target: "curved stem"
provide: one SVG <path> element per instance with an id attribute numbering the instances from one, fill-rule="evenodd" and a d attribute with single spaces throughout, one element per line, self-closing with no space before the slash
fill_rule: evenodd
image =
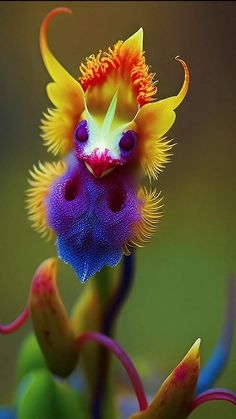
<path id="1" fill-rule="evenodd" d="M 190 407 L 189 413 L 190 413 L 203 404 L 210 401 L 215 401 L 220 400 L 229 402 L 236 406 L 236 393 L 233 392 L 223 388 L 215 388 L 217 389 L 212 389 L 204 392 L 200 394 L 195 398 Z"/>
<path id="2" fill-rule="evenodd" d="M 0 324 L 0 334 L 9 334 L 14 332 L 19 329 L 25 324 L 29 317 L 29 310 L 27 306 L 23 311 L 14 321 L 9 324 L 6 325 Z"/>
<path id="3" fill-rule="evenodd" d="M 122 307 L 124 302 L 128 295 L 132 286 L 134 278 L 135 260 L 135 254 L 133 250 L 133 254 L 129 256 L 124 256 L 124 259 L 122 272 L 118 287 L 112 300 L 111 300 L 104 317 L 102 328 L 102 333 L 109 335 L 111 334 L 113 326 L 119 312 Z"/>
<path id="4" fill-rule="evenodd" d="M 128 375 L 132 384 L 140 407 L 140 411 L 143 411 L 147 409 L 148 405 L 146 397 L 140 378 L 136 369 L 134 365 L 128 356 L 125 352 L 120 346 L 119 344 L 112 339 L 100 333 L 94 332 L 85 332 L 78 337 L 76 341 L 79 347 L 81 347 L 86 343 L 90 341 L 96 342 L 112 352 L 118 359 L 122 364 Z"/>

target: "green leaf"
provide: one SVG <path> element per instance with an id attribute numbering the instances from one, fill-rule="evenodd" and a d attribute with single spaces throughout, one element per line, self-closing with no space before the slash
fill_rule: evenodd
<path id="1" fill-rule="evenodd" d="M 24 382 L 20 386 L 18 401 L 18 419 L 55 419 L 60 418 L 60 414 L 57 403 L 57 393 L 55 384 L 50 374 L 46 371 L 40 370 L 42 371 L 35 372 L 25 377 Z"/>
<path id="2" fill-rule="evenodd" d="M 54 380 L 51 374 L 45 370 L 40 370 L 27 375 L 21 383 L 18 389 L 17 408 L 18 413 L 17 418 L 20 419 L 77 419 L 81 418 L 86 419 L 87 417 L 82 399 L 72 388 L 70 388 L 66 382 L 62 383 Z"/>
<path id="3" fill-rule="evenodd" d="M 61 413 L 60 419 L 88 419 L 89 417 L 87 409 L 86 403 L 82 395 L 77 393 L 74 389 L 70 387 L 65 383 L 61 383 L 58 387 L 58 406 Z"/>
<path id="4" fill-rule="evenodd" d="M 22 344 L 18 360 L 17 367 L 17 379 L 18 383 L 26 374 L 35 370 L 46 368 L 45 360 L 36 339 L 34 335 L 30 333 L 26 338 Z"/>

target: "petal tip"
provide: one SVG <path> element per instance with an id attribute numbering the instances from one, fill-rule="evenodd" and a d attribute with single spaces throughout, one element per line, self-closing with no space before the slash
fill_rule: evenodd
<path id="1" fill-rule="evenodd" d="M 40 40 L 41 46 L 45 43 L 46 39 L 48 26 L 53 17 L 58 15 L 59 14 L 65 13 L 72 14 L 72 10 L 70 8 L 64 7 L 59 7 L 52 10 L 47 14 L 42 23 L 40 33 Z"/>
<path id="2" fill-rule="evenodd" d="M 126 40 L 124 42 L 122 48 L 126 50 L 127 49 L 132 51 L 132 54 L 139 53 L 137 54 L 142 53 L 143 49 L 143 29 L 142 27 L 132 35 Z"/>
<path id="3" fill-rule="evenodd" d="M 37 294 L 45 291 L 45 285 L 47 288 L 51 288 L 52 283 L 56 280 L 56 276 L 58 263 L 56 258 L 49 258 L 42 262 L 36 271 L 33 279 L 32 288 L 32 292 L 33 294 Z"/>
<path id="4" fill-rule="evenodd" d="M 198 338 L 194 343 L 190 349 L 190 351 L 189 352 L 194 356 L 197 358 L 199 358 L 200 354 L 200 350 L 201 338 Z"/>

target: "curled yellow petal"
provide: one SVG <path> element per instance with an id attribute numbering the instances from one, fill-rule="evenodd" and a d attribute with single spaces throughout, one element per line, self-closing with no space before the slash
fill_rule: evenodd
<path id="1" fill-rule="evenodd" d="M 163 103 L 168 106 L 171 110 L 175 110 L 181 103 L 184 99 L 187 93 L 189 86 L 189 81 L 190 79 L 188 67 L 186 63 L 181 59 L 177 56 L 175 59 L 181 63 L 183 67 L 185 75 L 184 81 L 181 89 L 177 95 L 163 100 L 159 101 L 160 104 Z"/>
<path id="2" fill-rule="evenodd" d="M 50 50 L 47 41 L 47 33 L 49 24 L 53 17 L 62 13 L 71 13 L 71 10 L 65 7 L 61 7 L 53 10 L 47 15 L 42 24 L 40 34 L 40 45 L 43 61 L 48 71 L 54 82 L 48 84 L 47 89 L 48 96 L 52 102 L 57 108 L 56 110 L 49 110 L 49 113 L 42 122 L 43 137 L 47 146 L 49 146 L 49 150 L 56 154 L 59 152 L 63 154 L 69 151 L 73 145 L 73 132 L 79 120 L 80 116 L 84 109 L 84 93 L 81 86 L 65 69 L 54 56 Z"/>
<path id="3" fill-rule="evenodd" d="M 50 50 L 47 43 L 47 33 L 49 24 L 53 17 L 59 14 L 64 13 L 72 13 L 70 9 L 65 7 L 60 7 L 62 8 L 57 8 L 52 10 L 45 18 L 42 24 L 40 32 L 40 46 L 43 59 L 46 67 L 49 73 L 54 81 L 63 82 L 68 79 L 73 79 L 69 74 L 57 60 L 53 55 Z"/>
<path id="4" fill-rule="evenodd" d="M 180 92 L 175 96 L 161 100 L 157 102 L 144 105 L 139 111 L 135 119 L 135 121 L 139 138 L 139 143 L 142 167 L 146 173 L 155 178 L 165 163 L 167 163 L 170 155 L 169 152 L 172 146 L 169 141 L 168 143 L 162 138 L 172 126 L 176 117 L 174 110 L 181 104 L 187 93 L 189 85 L 189 73 L 187 65 L 183 60 L 176 58 L 182 65 L 184 69 L 185 75 L 184 81 Z"/>

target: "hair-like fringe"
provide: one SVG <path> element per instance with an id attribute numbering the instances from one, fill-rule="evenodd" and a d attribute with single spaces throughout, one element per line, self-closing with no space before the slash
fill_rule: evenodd
<path id="1" fill-rule="evenodd" d="M 52 238 L 53 234 L 52 229 L 48 226 L 47 222 L 45 206 L 45 199 L 48 194 L 50 186 L 58 177 L 62 176 L 65 170 L 65 163 L 61 161 L 51 163 L 47 162 L 43 164 L 39 161 L 38 168 L 35 164 L 33 167 L 33 170 L 30 170 L 31 179 L 28 180 L 30 187 L 26 192 L 27 197 L 26 200 L 26 208 L 28 212 L 28 219 L 32 222 L 32 226 L 42 237 L 46 237 L 48 240 Z"/>

